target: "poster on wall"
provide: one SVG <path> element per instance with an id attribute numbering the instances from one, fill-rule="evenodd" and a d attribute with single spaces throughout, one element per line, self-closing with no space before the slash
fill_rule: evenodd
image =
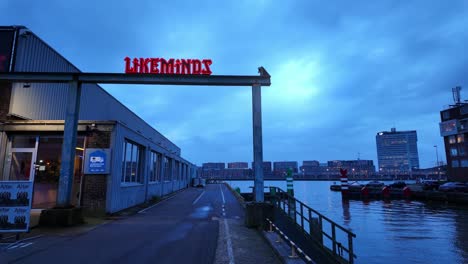
<path id="1" fill-rule="evenodd" d="M 87 148 L 89 149 L 85 149 L 85 166 L 84 173 L 87 174 L 109 174 L 110 172 L 110 158 L 111 156 L 110 149 L 101 149 Z"/>
<path id="2" fill-rule="evenodd" d="M 27 232 L 29 228 L 32 197 L 33 181 L 0 181 L 0 233 L 5 232 Z"/>

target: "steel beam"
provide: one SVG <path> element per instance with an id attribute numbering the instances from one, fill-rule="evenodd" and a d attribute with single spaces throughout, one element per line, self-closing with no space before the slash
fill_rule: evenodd
<path id="1" fill-rule="evenodd" d="M 262 125 L 261 102 L 261 85 L 253 85 L 252 88 L 252 96 L 253 130 L 253 143 L 254 165 L 254 197 L 256 202 L 264 202 L 264 186 L 263 163 L 263 155 L 262 132 Z"/>
<path id="2" fill-rule="evenodd" d="M 77 137 L 77 129 L 80 105 L 81 87 L 81 83 L 77 81 L 71 81 L 67 101 L 67 105 L 64 129 L 64 136 L 62 146 L 61 164 L 59 182 L 57 197 L 57 207 L 68 207 L 72 204 L 70 202 L 71 196 L 71 190 L 73 182 L 75 150 Z"/>
<path id="3" fill-rule="evenodd" d="M 60 73 L 24 72 L 0 73 L 0 81 L 12 82 L 41 83 L 60 83 L 73 81 L 75 80 L 82 83 L 120 84 L 173 85 L 186 85 L 209 86 L 250 86 L 254 85 L 271 86 L 270 77 L 266 71 L 262 70 L 260 76 L 242 76 L 220 75 L 187 75 L 165 74 L 135 74 L 113 73 Z"/>

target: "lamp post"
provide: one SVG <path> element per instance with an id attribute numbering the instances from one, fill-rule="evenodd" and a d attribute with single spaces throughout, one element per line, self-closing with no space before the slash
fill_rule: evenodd
<path id="1" fill-rule="evenodd" d="M 437 145 L 434 145 L 436 152 L 437 170 L 438 169 L 437 171 L 438 175 L 438 180 L 440 180 L 440 174 L 439 163 L 438 154 L 438 150 Z"/>

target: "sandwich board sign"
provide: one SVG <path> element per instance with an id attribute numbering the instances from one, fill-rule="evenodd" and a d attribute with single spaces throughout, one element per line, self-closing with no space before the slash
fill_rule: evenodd
<path id="1" fill-rule="evenodd" d="M 32 198 L 33 181 L 0 181 L 0 233 L 7 232 L 27 232 L 29 229 Z"/>

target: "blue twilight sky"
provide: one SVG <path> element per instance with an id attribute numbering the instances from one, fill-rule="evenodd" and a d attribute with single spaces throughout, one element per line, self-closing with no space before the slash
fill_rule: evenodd
<path id="1" fill-rule="evenodd" d="M 47 1 L 1 0 L 0 5 L 0 25 L 25 25 L 83 71 L 90 72 L 124 72 L 124 57 L 211 58 L 213 74 L 256 75 L 258 66 L 264 66 L 272 76 L 272 86 L 262 89 L 264 160 L 310 160 L 357 159 L 373 159 L 377 165 L 375 134 L 395 126 L 399 130 L 417 130 L 421 167 L 434 166 L 436 158 L 434 145 L 439 145 L 439 158 L 445 160 L 442 139 L 439 134 L 439 111 L 452 102 L 451 88 L 457 85 L 466 86 L 468 82 L 468 53 L 466 47 L 468 40 L 468 1 L 294 1 L 243 0 L 231 1 L 93 1 L 84 0 Z M 250 87 L 200 87 L 103 85 L 105 89 L 179 146 L 184 157 L 197 164 L 209 161 L 252 161 L 251 92 Z M 462 99 L 467 99 L 466 92 L 462 89 Z"/>

